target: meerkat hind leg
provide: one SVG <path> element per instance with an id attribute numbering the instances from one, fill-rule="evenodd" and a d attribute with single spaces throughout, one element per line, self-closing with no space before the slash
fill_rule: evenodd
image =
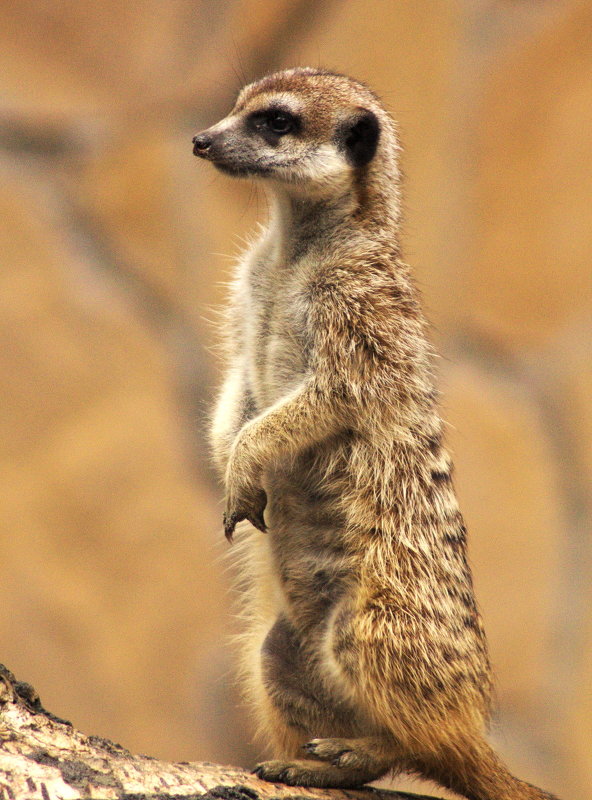
<path id="1" fill-rule="evenodd" d="M 269 632 L 262 647 L 262 680 L 268 696 L 267 727 L 275 745 L 276 759 L 257 764 L 253 772 L 265 780 L 293 785 L 316 787 L 352 788 L 373 781 L 388 771 L 394 759 L 385 759 L 386 743 L 381 737 L 352 738 L 359 729 L 355 721 L 355 710 L 328 695 L 313 664 L 302 649 L 298 634 L 285 617 L 280 616 Z M 309 739 L 315 734 L 328 738 Z M 333 734 L 346 738 L 329 738 Z"/>
<path id="2" fill-rule="evenodd" d="M 261 680 L 274 716 L 266 726 L 273 740 L 279 721 L 292 730 L 303 735 L 296 752 L 292 749 L 286 751 L 281 742 L 276 742 L 274 755 L 285 758 L 294 758 L 301 754 L 301 745 L 313 736 L 330 736 L 335 734 L 348 737 L 354 735 L 354 709 L 329 694 L 318 671 L 318 667 L 303 648 L 299 635 L 285 616 L 281 615 L 272 626 L 262 646 Z"/>

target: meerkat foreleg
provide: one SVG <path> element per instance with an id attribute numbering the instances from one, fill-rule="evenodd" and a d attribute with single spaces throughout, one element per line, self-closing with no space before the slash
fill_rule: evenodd
<path id="1" fill-rule="evenodd" d="M 337 429 L 339 422 L 338 410 L 334 401 L 330 402 L 322 390 L 314 380 L 309 380 L 300 388 L 245 425 L 240 431 L 233 443 L 226 471 L 226 508 L 224 516 L 225 535 L 230 539 L 238 522 L 247 518 L 257 529 L 266 530 L 263 514 L 267 500 L 262 484 L 262 474 L 264 469 L 273 459 L 294 454 L 318 442 Z"/>

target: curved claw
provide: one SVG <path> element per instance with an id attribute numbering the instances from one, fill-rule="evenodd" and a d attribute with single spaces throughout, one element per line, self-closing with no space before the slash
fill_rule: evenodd
<path id="1" fill-rule="evenodd" d="M 235 512 L 230 513 L 226 512 L 223 515 L 223 521 L 224 531 L 225 537 L 229 543 L 232 543 L 234 531 L 236 526 L 238 522 L 239 522 L 246 517 L 241 517 Z"/>
<path id="2" fill-rule="evenodd" d="M 264 533 L 267 533 L 267 527 L 262 512 L 255 514 L 239 514 L 235 512 L 227 513 L 225 512 L 223 516 L 223 524 L 225 537 L 229 543 L 232 543 L 235 529 L 237 524 L 245 519 L 249 521 L 255 528 Z"/>
<path id="3" fill-rule="evenodd" d="M 267 497 L 265 491 L 261 489 L 258 493 L 255 499 L 238 504 L 238 510 L 232 511 L 226 511 L 223 516 L 224 533 L 228 541 L 232 542 L 234 531 L 238 523 L 246 519 L 257 529 L 263 533 L 267 532 L 267 527 L 264 518 L 264 512 L 267 502 Z"/>
<path id="4" fill-rule="evenodd" d="M 263 511 L 258 513 L 249 515 L 246 517 L 251 524 L 261 532 L 266 533 L 267 531 L 267 527 L 263 515 Z"/>

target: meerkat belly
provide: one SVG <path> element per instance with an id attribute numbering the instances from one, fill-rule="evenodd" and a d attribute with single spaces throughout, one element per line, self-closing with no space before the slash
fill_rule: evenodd
<path id="1" fill-rule="evenodd" d="M 270 541 L 272 558 L 275 564 L 287 615 L 298 629 L 306 629 L 318 626 L 323 628 L 331 611 L 353 584 L 355 572 L 352 568 L 351 558 L 332 544 L 325 541 L 317 542 L 306 536 L 306 532 L 292 529 L 292 538 L 277 531 L 272 532 Z M 327 539 L 331 532 L 327 528 Z"/>
<path id="2" fill-rule="evenodd" d="M 359 570 L 356 566 L 356 554 L 352 552 L 345 537 L 345 518 L 339 503 L 339 491 L 332 488 L 331 476 L 338 481 L 343 453 L 348 443 L 337 438 L 326 442 L 320 449 L 312 448 L 296 458 L 277 464 L 267 477 L 269 505 L 266 514 L 269 524 L 271 555 L 274 561 L 289 615 L 298 615 L 297 624 L 306 626 L 311 622 L 323 626 L 333 607 L 356 582 Z"/>
<path id="3" fill-rule="evenodd" d="M 257 297 L 258 314 L 251 322 L 249 334 L 251 359 L 251 379 L 260 409 L 262 410 L 272 405 L 297 388 L 302 382 L 307 374 L 306 349 L 302 303 L 299 299 L 297 286 L 291 286 L 287 279 L 279 298 L 275 293 L 259 290 L 261 297 Z"/>

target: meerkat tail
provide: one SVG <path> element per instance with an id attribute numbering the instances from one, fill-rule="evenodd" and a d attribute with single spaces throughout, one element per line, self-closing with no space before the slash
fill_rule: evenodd
<path id="1" fill-rule="evenodd" d="M 423 759 L 414 765 L 418 773 L 472 800 L 558 800 L 555 796 L 513 776 L 502 761 L 483 738 L 470 742 L 465 742 L 453 748 L 445 748 L 429 759 Z"/>

